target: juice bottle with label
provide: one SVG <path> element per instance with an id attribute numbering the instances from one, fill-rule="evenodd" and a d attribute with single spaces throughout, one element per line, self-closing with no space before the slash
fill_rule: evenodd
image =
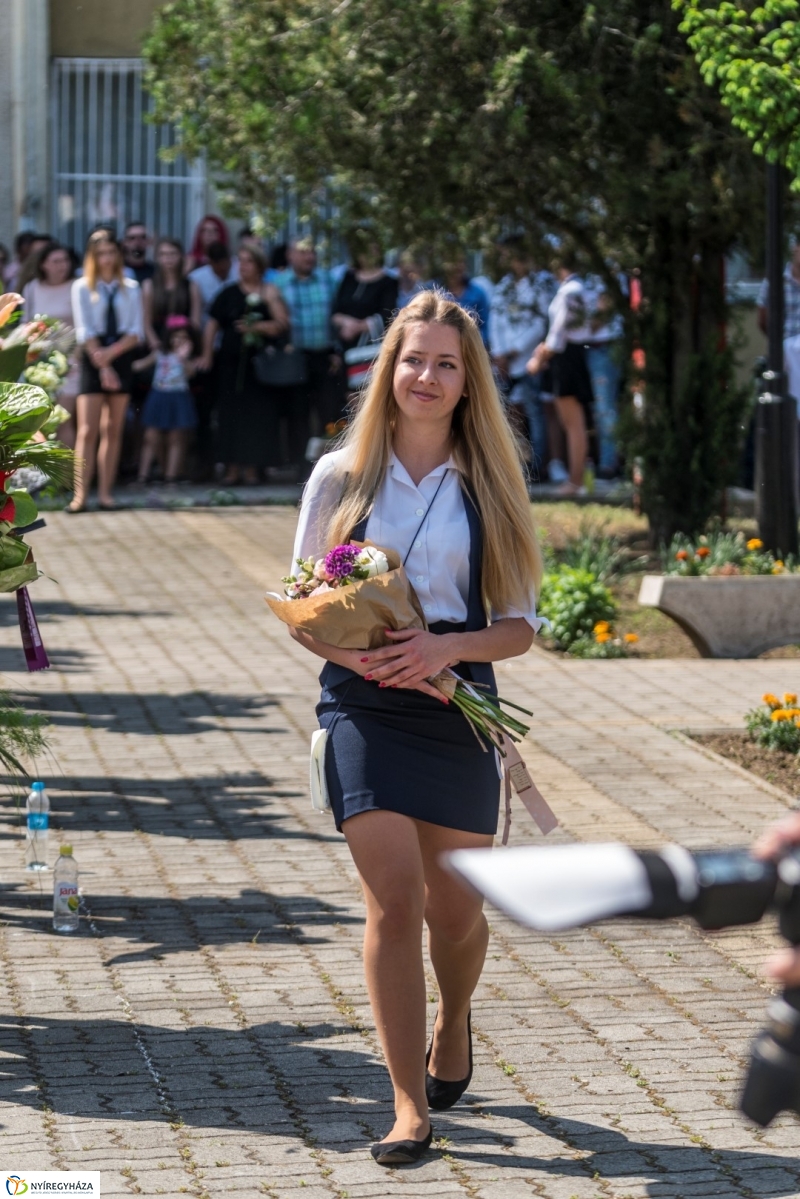
<path id="1" fill-rule="evenodd" d="M 78 930 L 79 920 L 78 869 L 69 844 L 60 847 L 60 855 L 55 867 L 54 878 L 53 929 L 57 932 L 72 932 Z"/>

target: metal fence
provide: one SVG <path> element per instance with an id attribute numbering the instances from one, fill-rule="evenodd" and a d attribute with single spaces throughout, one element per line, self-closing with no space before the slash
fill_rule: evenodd
<path id="1" fill-rule="evenodd" d="M 96 224 L 110 222 L 121 236 L 127 222 L 140 219 L 153 234 L 179 237 L 188 248 L 195 225 L 204 213 L 207 199 L 205 170 L 202 163 L 189 164 L 183 156 L 166 162 L 159 152 L 175 145 L 175 131 L 169 124 L 153 125 L 146 120 L 152 104 L 142 85 L 143 64 L 139 59 L 57 58 L 52 62 L 51 105 L 53 204 L 51 231 L 58 239 L 82 252 L 88 234 Z"/>

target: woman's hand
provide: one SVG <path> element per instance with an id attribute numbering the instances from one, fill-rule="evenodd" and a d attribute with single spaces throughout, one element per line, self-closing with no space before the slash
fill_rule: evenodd
<path id="1" fill-rule="evenodd" d="M 91 361 L 93 365 L 98 371 L 109 365 L 108 348 L 98 348 L 91 351 L 89 355 Z"/>
<path id="2" fill-rule="evenodd" d="M 416 689 L 446 702 L 446 698 L 427 680 L 461 659 L 455 649 L 456 634 L 435 635 L 425 631 L 413 629 L 395 631 L 386 629 L 386 636 L 392 641 L 391 645 L 361 654 L 359 665 L 363 667 L 365 679 L 376 682 L 382 687 L 396 687 L 406 689 Z"/>
<path id="3" fill-rule="evenodd" d="M 344 341 L 351 341 L 356 339 L 369 330 L 369 325 L 365 320 L 361 320 L 345 314 L 335 314 L 332 318 L 332 323 L 337 330 Z"/>
<path id="4" fill-rule="evenodd" d="M 532 375 L 538 374 L 548 365 L 551 355 L 550 351 L 544 342 L 536 347 L 526 366 L 526 372 Z"/>
<path id="5" fill-rule="evenodd" d="M 121 383 L 118 375 L 112 366 L 106 365 L 101 367 L 99 372 L 101 384 L 105 390 L 113 392 L 121 392 Z"/>
<path id="6" fill-rule="evenodd" d="M 757 840 L 753 849 L 754 856 L 767 860 L 780 858 L 790 849 L 800 845 L 800 812 L 796 812 L 772 826 Z M 763 969 L 768 976 L 788 986 L 800 986 L 800 948 L 786 948 L 771 956 L 764 965 Z"/>

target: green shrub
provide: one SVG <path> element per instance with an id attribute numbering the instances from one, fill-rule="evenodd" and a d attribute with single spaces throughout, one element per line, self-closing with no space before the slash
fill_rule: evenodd
<path id="1" fill-rule="evenodd" d="M 607 641 L 599 641 L 595 638 L 581 637 L 571 645 L 568 652 L 570 657 L 589 659 L 619 659 L 628 657 L 628 651 L 625 643 L 615 639 Z"/>
<path id="2" fill-rule="evenodd" d="M 631 558 L 620 539 L 604 532 L 605 522 L 582 521 L 577 537 L 570 538 L 563 550 L 553 557 L 560 565 L 590 572 L 602 583 L 608 583 L 632 571 L 644 568 L 648 559 L 642 557 Z"/>
<path id="3" fill-rule="evenodd" d="M 553 637 L 560 649 L 569 649 L 581 638 L 591 638 L 596 623 L 603 621 L 613 622 L 617 609 L 613 596 L 607 587 L 590 571 L 566 566 L 545 576 L 538 605 L 539 613 L 551 621 Z"/>

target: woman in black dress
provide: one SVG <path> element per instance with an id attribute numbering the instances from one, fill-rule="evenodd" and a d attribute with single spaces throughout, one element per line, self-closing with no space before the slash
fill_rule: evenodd
<path id="1" fill-rule="evenodd" d="M 261 349 L 281 341 L 289 330 L 289 315 L 283 300 L 275 285 L 262 282 L 267 260 L 256 246 L 247 245 L 238 250 L 239 280 L 223 289 L 212 303 L 204 333 L 203 370 L 211 368 L 217 334 L 221 332 L 221 342 L 216 359 L 219 436 L 218 454 L 226 469 L 224 485 L 237 485 L 241 469 L 243 481 L 248 484 L 257 484 L 261 469 L 278 461 L 276 410 L 268 389 L 256 377 L 252 360 Z"/>
<path id="2" fill-rule="evenodd" d="M 346 432 L 343 448 L 323 456 L 306 486 L 294 549 L 295 557 L 317 557 L 354 536 L 396 550 L 405 560 L 430 628 L 389 633 L 390 645 L 374 651 L 342 650 L 293 629 L 295 640 L 327 661 L 321 676 L 320 723 L 327 731 L 325 774 L 335 821 L 346 838 L 362 882 L 367 912 L 364 953 L 370 999 L 394 1089 L 396 1121 L 386 1138 L 371 1148 L 381 1166 L 415 1162 L 431 1144 L 430 1108 L 450 1108 L 466 1090 L 472 1074 L 470 1006 L 486 953 L 488 929 L 479 898 L 466 892 L 441 865 L 441 854 L 457 848 L 490 847 L 497 824 L 500 782 L 494 753 L 483 751 L 461 714 L 426 681 L 446 666 L 494 691 L 493 661 L 525 653 L 538 626 L 534 602 L 541 566 L 519 452 L 493 380 L 491 364 L 474 317 L 438 292 L 424 291 L 412 299 L 388 329 L 364 399 Z M 439 986 L 439 1007 L 426 1060 L 426 992 L 421 945 L 423 920 L 428 925 L 430 956 Z"/>
<path id="3" fill-rule="evenodd" d="M 379 341 L 392 320 L 398 305 L 398 280 L 386 272 L 382 265 L 383 257 L 380 247 L 371 234 L 358 231 L 350 237 L 350 247 L 354 266 L 345 272 L 333 301 L 331 321 L 338 339 L 337 349 L 343 354 L 363 343 Z M 346 367 L 343 376 L 343 399 L 348 390 Z"/>

